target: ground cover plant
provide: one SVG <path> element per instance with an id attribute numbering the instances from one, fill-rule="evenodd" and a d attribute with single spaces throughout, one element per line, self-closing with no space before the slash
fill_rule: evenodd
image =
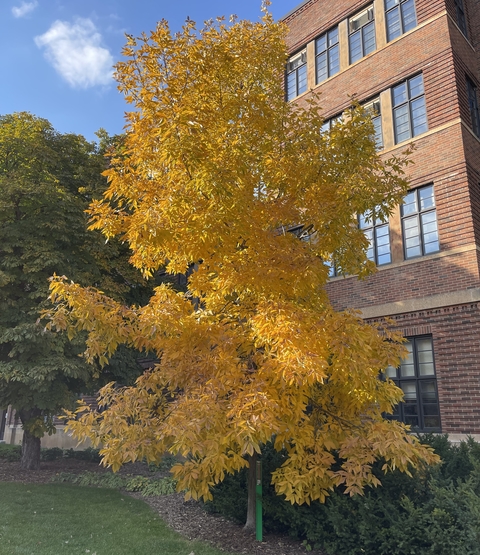
<path id="1" fill-rule="evenodd" d="M 166 495 L 174 493 L 176 489 L 176 482 L 170 477 L 154 478 L 129 474 L 125 475 L 115 474 L 110 472 L 106 473 L 86 472 L 80 474 L 60 473 L 54 477 L 54 482 L 66 482 L 80 485 L 81 486 L 96 486 L 106 488 L 121 488 L 131 492 L 138 492 L 145 496 L 153 496 Z"/>
<path id="2" fill-rule="evenodd" d="M 88 448 L 83 450 L 63 449 L 56 447 L 51 448 L 42 448 L 40 451 L 40 460 L 45 461 L 51 461 L 61 459 L 63 458 L 87 461 L 94 463 L 99 463 L 101 459 L 98 449 Z M 0 460 L 5 460 L 11 462 L 20 461 L 22 454 L 22 445 L 0 444 Z"/>
<path id="3" fill-rule="evenodd" d="M 5 555 L 18 555 L 22 554 L 48 555 L 66 553 L 70 555 L 150 555 L 164 553 L 171 555 L 219 555 L 223 552 L 201 543 L 187 541 L 173 531 L 142 502 L 114 490 L 90 488 L 62 484 L 40 485 L 9 483 L 0 483 L 0 554 Z"/>

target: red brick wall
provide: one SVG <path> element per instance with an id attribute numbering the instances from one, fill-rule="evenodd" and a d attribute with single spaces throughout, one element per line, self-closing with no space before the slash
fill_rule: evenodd
<path id="1" fill-rule="evenodd" d="M 355 276 L 336 279 L 330 282 L 327 286 L 328 295 L 335 309 L 340 310 L 348 308 L 363 308 L 411 299 L 419 299 L 432 295 L 449 293 L 474 287 L 480 287 L 477 251 L 473 250 L 445 257 L 437 258 L 422 257 L 417 259 L 412 263 L 386 267 L 364 280 L 358 280 Z"/>
<path id="2" fill-rule="evenodd" d="M 373 2 L 362 0 L 311 0 L 283 20 L 289 27 L 288 45 L 293 52 L 334 25 L 365 7 L 369 6 Z M 417 23 L 420 24 L 445 10 L 445 0 L 416 0 Z"/>
<path id="3" fill-rule="evenodd" d="M 367 0 L 312 0 L 283 20 L 289 28 L 288 43 L 290 51 L 296 50 L 342 20 L 358 11 L 362 8 L 372 4 Z"/>
<path id="4" fill-rule="evenodd" d="M 473 49 L 480 46 L 480 0 L 464 0 L 467 15 L 469 38 L 464 37 L 457 27 L 454 0 L 416 0 L 418 28 L 371 54 L 319 86 L 322 107 L 327 118 L 338 114 L 348 106 L 350 96 L 355 94 L 361 102 L 422 71 L 424 78 L 429 134 L 416 139 L 416 146 L 408 176 L 413 187 L 434 183 L 441 251 L 442 256 L 431 256 L 386 266 L 363 282 L 354 277 L 334 280 L 327 285 L 327 290 L 335 309 L 362 308 L 410 299 L 417 299 L 480 287 L 480 255 L 473 245 L 480 245 L 480 141 L 471 133 L 471 120 L 466 89 L 466 74 L 480 87 L 480 54 Z M 453 433 L 480 433 L 480 302 L 392 316 L 393 326 L 407 336 L 429 334 L 433 337 L 443 431 Z M 334 25 L 372 2 L 356 0 L 311 0 L 285 19 L 290 29 L 288 44 L 291 51 L 297 50 Z M 397 212 L 396 225 L 391 226 L 391 239 L 400 255 L 402 240 Z M 394 154 L 404 150 L 402 146 L 387 153 Z M 305 102 L 308 93 L 298 98 L 299 103 Z M 447 253 L 453 249 L 460 249 L 452 255 Z"/>
<path id="5" fill-rule="evenodd" d="M 440 405 L 442 432 L 469 434 L 480 433 L 480 345 L 478 339 L 480 335 L 480 306 L 476 303 L 417 312 L 391 317 L 394 323 L 393 328 L 402 332 L 405 336 L 432 335 Z"/>

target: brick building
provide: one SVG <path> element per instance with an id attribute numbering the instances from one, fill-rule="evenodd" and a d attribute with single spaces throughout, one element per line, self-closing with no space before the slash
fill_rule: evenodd
<path id="1" fill-rule="evenodd" d="M 413 141 L 416 146 L 409 172 L 411 190 L 388 222 L 367 222 L 360 217 L 359 222 L 371 240 L 368 256 L 377 263 L 378 272 L 363 282 L 354 276 L 332 277 L 328 287 L 330 297 L 336 309 L 359 308 L 367 319 L 392 318 L 395 326 L 408 340 L 409 356 L 398 369 L 388 368 L 388 373 L 404 389 L 405 400 L 398 408 L 396 417 L 423 431 L 446 432 L 454 439 L 464 434 L 480 435 L 480 121 L 477 88 L 480 82 L 480 0 L 306 0 L 283 18 L 289 28 L 288 43 L 290 56 L 286 71 L 286 93 L 289 100 L 301 103 L 307 98 L 311 89 L 321 92 L 321 102 L 327 128 L 348 107 L 351 94 L 374 109 L 377 145 L 388 155 L 402 152 Z"/>

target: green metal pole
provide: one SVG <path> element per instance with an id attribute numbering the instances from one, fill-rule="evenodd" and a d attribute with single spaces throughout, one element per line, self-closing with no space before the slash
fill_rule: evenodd
<path id="1" fill-rule="evenodd" d="M 256 541 L 263 541 L 263 524 L 262 517 L 263 519 L 262 508 L 262 465 L 261 461 L 257 461 L 256 464 Z"/>

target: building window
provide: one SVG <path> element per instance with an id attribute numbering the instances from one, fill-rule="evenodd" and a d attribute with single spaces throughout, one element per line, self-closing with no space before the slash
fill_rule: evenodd
<path id="1" fill-rule="evenodd" d="M 472 128 L 473 132 L 480 138 L 480 119 L 478 103 L 477 90 L 475 85 L 467 75 L 466 81 L 467 85 L 467 90 L 469 106 L 471 118 Z"/>
<path id="2" fill-rule="evenodd" d="M 374 218 L 370 215 L 364 214 L 359 216 L 359 228 L 363 230 L 369 242 L 369 246 L 367 252 L 367 258 L 372 261 L 377 265 L 387 264 L 391 263 L 391 255 L 390 236 L 389 223 L 377 218 Z"/>
<path id="3" fill-rule="evenodd" d="M 307 88 L 307 73 L 306 52 L 306 48 L 290 58 L 287 63 L 286 79 L 287 85 L 287 100 L 291 100 L 302 93 L 306 92 Z"/>
<path id="4" fill-rule="evenodd" d="M 377 149 L 383 149 L 383 138 L 382 127 L 381 110 L 380 99 L 376 98 L 363 106 L 366 110 L 371 116 L 375 134 L 374 136 Z"/>
<path id="5" fill-rule="evenodd" d="M 325 264 L 328 268 L 328 276 L 331 278 L 340 276 L 340 273 L 334 261 L 326 261 Z"/>
<path id="6" fill-rule="evenodd" d="M 429 254 L 440 250 L 433 185 L 429 185 L 411 191 L 405 196 L 401 211 L 405 259 L 408 259 Z"/>
<path id="7" fill-rule="evenodd" d="M 338 123 L 342 123 L 342 114 L 338 114 L 340 115 L 335 116 L 324 121 L 320 129 L 320 133 L 328 132 Z"/>
<path id="8" fill-rule="evenodd" d="M 338 27 L 336 27 L 317 38 L 315 42 L 315 50 L 316 56 L 315 60 L 316 68 L 316 83 L 318 84 L 339 72 L 340 68 L 339 45 L 339 40 Z"/>
<path id="9" fill-rule="evenodd" d="M 467 24 L 464 6 L 463 0 L 454 0 L 456 9 L 457 21 L 459 27 L 462 32 L 465 36 L 466 37 L 468 37 L 467 30 Z"/>
<path id="10" fill-rule="evenodd" d="M 408 339 L 405 345 L 408 351 L 407 355 L 398 368 L 388 367 L 385 374 L 396 383 L 404 392 L 404 400 L 396 406 L 393 414 L 388 416 L 388 418 L 401 421 L 420 431 L 440 431 L 441 427 L 433 349 L 433 342 L 431 337 L 417 337 Z"/>
<path id="11" fill-rule="evenodd" d="M 394 122 L 395 142 L 399 143 L 425 132 L 428 130 L 423 81 L 423 76 L 420 74 L 403 82 L 392 89 L 393 118 Z"/>
<path id="12" fill-rule="evenodd" d="M 349 28 L 349 40 L 350 62 L 351 64 L 359 60 L 363 57 L 375 50 L 376 46 L 374 16 L 373 6 L 371 6 L 355 16 L 350 18 L 348 22 Z"/>
<path id="13" fill-rule="evenodd" d="M 387 37 L 387 42 L 389 42 L 414 28 L 417 24 L 414 0 L 385 0 Z"/>

